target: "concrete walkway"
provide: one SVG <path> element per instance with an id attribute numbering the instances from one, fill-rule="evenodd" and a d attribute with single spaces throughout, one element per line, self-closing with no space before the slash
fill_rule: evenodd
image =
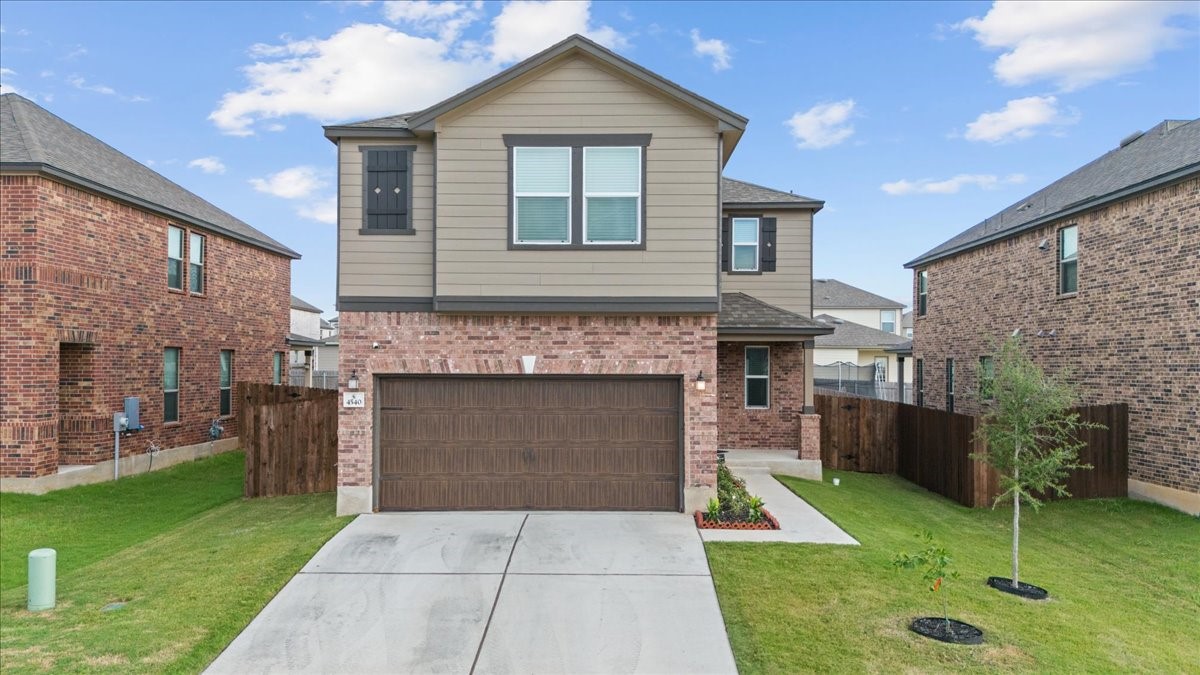
<path id="1" fill-rule="evenodd" d="M 383 514 L 360 516 L 326 544 L 212 664 L 209 673 L 311 672 L 352 673 L 736 673 L 736 669 L 700 537 L 690 516 L 682 514 L 577 513 L 488 513 Z"/>
<path id="2" fill-rule="evenodd" d="M 749 493 L 763 498 L 765 507 L 780 523 L 781 530 L 699 530 L 704 541 L 780 542 L 859 545 L 855 539 L 773 477 L 770 469 L 758 467 L 739 467 L 730 462 L 730 468 L 734 475 L 744 479 Z"/>

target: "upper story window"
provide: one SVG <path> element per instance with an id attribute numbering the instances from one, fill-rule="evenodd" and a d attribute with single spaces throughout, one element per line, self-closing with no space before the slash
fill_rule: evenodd
<path id="1" fill-rule="evenodd" d="M 776 268 L 777 240 L 776 236 L 777 222 L 775 218 L 748 215 L 742 216 L 735 215 L 722 219 L 722 239 L 721 243 L 722 257 L 721 265 L 723 271 L 735 274 L 759 274 L 765 272 L 774 272 Z"/>
<path id="2" fill-rule="evenodd" d="M 513 184 L 514 242 L 526 244 L 562 244 L 571 242 L 571 161 L 572 149 L 568 147 L 519 147 L 513 149 Z"/>
<path id="3" fill-rule="evenodd" d="M 173 226 L 168 226 L 168 288 L 183 290 L 184 230 Z"/>
<path id="4" fill-rule="evenodd" d="M 732 218 L 732 241 L 733 251 L 731 271 L 759 271 L 759 218 Z"/>
<path id="5" fill-rule="evenodd" d="M 192 232 L 189 236 L 189 290 L 193 293 L 203 293 L 205 284 L 204 273 L 205 251 L 205 236 Z"/>
<path id="6" fill-rule="evenodd" d="M 584 147 L 583 154 L 584 243 L 637 243 L 640 237 L 641 191 L 642 180 L 641 169 L 642 147 Z"/>
<path id="7" fill-rule="evenodd" d="M 412 234 L 414 230 L 411 218 L 412 194 L 412 157 L 416 146 L 378 146 L 362 148 L 364 167 L 363 227 L 360 233 L 369 234 Z"/>
<path id="8" fill-rule="evenodd" d="M 649 134 L 611 134 L 543 135 L 505 134 L 502 138 L 509 149 L 510 175 L 509 236 L 509 249 L 644 249 L 646 233 L 644 180 Z"/>
<path id="9" fill-rule="evenodd" d="M 1078 231 L 1077 226 L 1070 226 L 1059 229 L 1058 236 L 1058 294 L 1069 294 L 1078 292 Z"/>
<path id="10" fill-rule="evenodd" d="M 880 316 L 881 320 L 881 331 L 889 333 L 896 333 L 896 310 L 881 310 Z"/>
<path id="11" fill-rule="evenodd" d="M 928 281 L 928 270 L 921 270 L 917 272 L 917 315 L 922 316 L 926 315 L 927 309 Z"/>

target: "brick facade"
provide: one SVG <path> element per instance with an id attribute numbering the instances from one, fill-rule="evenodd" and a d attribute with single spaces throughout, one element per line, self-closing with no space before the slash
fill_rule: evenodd
<path id="1" fill-rule="evenodd" d="M 143 452 L 152 440 L 165 449 L 208 441 L 208 427 L 218 414 L 219 350 L 234 349 L 234 381 L 272 381 L 272 352 L 287 350 L 290 259 L 209 232 L 197 231 L 206 237 L 205 294 L 199 295 L 167 289 L 167 218 L 39 176 L 0 175 L 0 366 L 0 477 L 35 477 L 54 473 L 59 465 L 92 463 L 112 458 L 111 414 L 121 409 L 124 396 L 141 396 L 141 421 L 146 430 L 122 439 L 122 455 Z M 179 424 L 163 425 L 163 348 L 181 347 Z M 226 436 L 236 433 L 236 417 L 225 419 Z"/>
<path id="2" fill-rule="evenodd" d="M 371 486 L 373 465 L 373 375 L 420 373 L 451 374 L 521 374 L 521 355 L 537 355 L 537 374 L 650 375 L 682 375 L 684 382 L 684 409 L 685 487 L 706 489 L 715 486 L 717 438 L 717 385 L 711 374 L 717 372 L 716 316 L 471 316 L 424 313 L 356 312 L 347 311 L 340 313 L 340 383 L 345 383 L 352 372 L 356 372 L 367 398 L 365 408 L 341 408 L 339 415 L 339 487 Z M 695 389 L 694 379 L 703 370 L 709 383 L 704 392 Z"/>
<path id="3" fill-rule="evenodd" d="M 946 400 L 946 358 L 955 358 L 955 410 L 960 412 L 979 413 L 977 366 L 980 356 L 994 352 L 996 345 L 1019 327 L 1033 358 L 1050 373 L 1068 370 L 1087 404 L 1126 402 L 1130 407 L 1130 479 L 1194 493 L 1200 490 L 1200 181 L 1194 178 L 1080 215 L 1051 223 L 1032 231 L 917 268 L 929 270 L 928 315 L 914 318 L 914 357 L 924 361 L 924 404 L 944 409 Z M 1073 224 L 1078 226 L 1078 293 L 1073 297 L 1056 296 L 1057 229 Z M 1047 250 L 1037 248 L 1044 239 L 1050 244 Z"/>
<path id="4" fill-rule="evenodd" d="M 748 409 L 745 405 L 745 347 L 750 343 L 734 342 L 720 342 L 717 349 L 718 357 L 717 379 L 721 384 L 718 399 L 718 441 L 721 449 L 798 449 L 801 441 L 799 421 L 804 412 L 805 390 L 805 351 L 801 342 L 752 343 L 756 346 L 769 346 L 770 379 L 769 384 L 769 409 Z"/>

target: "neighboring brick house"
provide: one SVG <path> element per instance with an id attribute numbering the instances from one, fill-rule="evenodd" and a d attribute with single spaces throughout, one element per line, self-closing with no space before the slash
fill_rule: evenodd
<path id="1" fill-rule="evenodd" d="M 818 366 L 824 366 L 845 363 L 874 368 L 881 372 L 883 381 L 889 383 L 912 382 L 911 363 L 902 362 L 893 351 L 887 351 L 906 340 L 902 323 L 904 304 L 834 279 L 814 279 L 813 284 L 813 311 L 826 316 L 826 322 L 834 326 L 834 333 L 817 338 L 815 359 Z M 840 320 L 850 324 L 835 324 L 830 318 Z"/>
<path id="2" fill-rule="evenodd" d="M 746 119 L 575 35 L 474 87 L 420 112 L 325 128 L 339 148 L 339 308 L 340 382 L 360 381 L 366 405 L 342 408 L 339 423 L 339 513 L 395 509 L 500 508 L 668 509 L 697 507 L 714 494 L 717 450 L 773 449 L 819 467 L 819 432 L 811 398 L 812 339 L 830 330 L 811 320 L 812 218 L 823 202 L 722 177 L 721 171 L 745 129 Z"/>
<path id="3" fill-rule="evenodd" d="M 1108 153 L 906 264 L 914 273 L 914 351 L 925 404 L 970 413 L 980 412 L 978 367 L 1000 342 L 1017 330 L 1036 361 L 1051 373 L 1068 371 L 1087 403 L 1126 402 L 1130 408 L 1130 493 L 1200 514 L 1200 121 L 1165 121 L 1143 134 L 1132 136 Z"/>
<path id="4" fill-rule="evenodd" d="M 6 490 L 36 491 L 112 475 L 112 467 L 95 467 L 113 458 L 113 413 L 123 410 L 124 397 L 140 397 L 142 431 L 121 438 L 122 457 L 143 453 L 152 441 L 167 452 L 154 466 L 164 465 L 201 447 L 207 452 L 211 422 L 222 417 L 226 436 L 234 435 L 238 402 L 232 392 L 237 381 L 270 381 L 286 366 L 287 298 L 295 252 L 17 94 L 0 95 L 0 317 L 0 477 Z"/>

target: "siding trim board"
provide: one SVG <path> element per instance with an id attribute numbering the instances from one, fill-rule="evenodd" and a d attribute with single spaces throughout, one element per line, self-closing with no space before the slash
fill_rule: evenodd
<path id="1" fill-rule="evenodd" d="M 567 315 L 589 313 L 680 314 L 717 314 L 719 298 L 683 297 L 646 297 L 526 296 L 439 296 L 435 302 L 434 311 L 441 313 L 547 313 Z"/>
<path id="2" fill-rule="evenodd" d="M 432 312 L 434 304 L 432 298 L 407 297 L 389 297 L 347 296 L 349 297 L 338 297 L 337 306 L 338 311 L 385 312 Z"/>
<path id="3" fill-rule="evenodd" d="M 502 134 L 507 156 L 507 250 L 551 251 L 558 250 L 646 250 L 647 228 L 647 151 L 652 134 Z M 514 176 L 514 150 L 519 147 L 571 148 L 571 191 L 569 223 L 571 242 L 564 244 L 517 243 L 516 238 Z M 584 147 L 640 147 L 640 188 L 639 241 L 635 243 L 586 243 L 584 233 L 584 202 L 586 198 L 584 184 Z"/>

